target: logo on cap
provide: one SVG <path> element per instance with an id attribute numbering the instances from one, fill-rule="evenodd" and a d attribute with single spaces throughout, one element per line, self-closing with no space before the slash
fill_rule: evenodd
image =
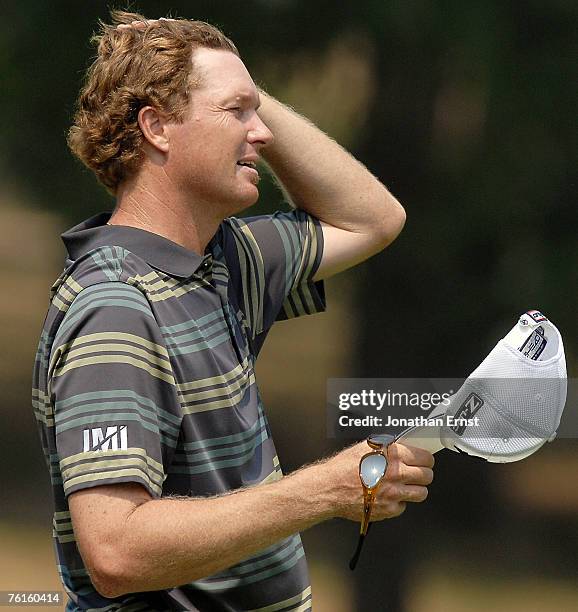
<path id="1" fill-rule="evenodd" d="M 453 420 L 458 423 L 450 428 L 458 435 L 461 436 L 465 431 L 468 420 L 472 418 L 484 404 L 484 401 L 477 394 L 472 392 L 469 395 L 459 408 Z"/>
<path id="2" fill-rule="evenodd" d="M 548 319 L 540 312 L 536 310 L 528 310 L 526 314 L 530 316 L 534 321 L 538 322 L 547 321 Z"/>

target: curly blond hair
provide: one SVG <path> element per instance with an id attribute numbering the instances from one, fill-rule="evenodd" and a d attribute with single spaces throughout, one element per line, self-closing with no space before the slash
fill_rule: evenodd
<path id="1" fill-rule="evenodd" d="M 138 124 L 138 112 L 143 107 L 149 105 L 161 111 L 171 120 L 181 122 L 188 104 L 191 89 L 199 86 L 200 76 L 195 74 L 192 58 L 193 50 L 200 47 L 228 50 L 239 56 L 236 46 L 220 30 L 205 22 L 180 19 L 156 20 L 150 23 L 140 14 L 115 10 L 111 12 L 112 24 L 100 23 L 100 32 L 92 37 L 91 42 L 97 46 L 97 55 L 87 72 L 85 83 L 79 95 L 74 122 L 68 133 L 68 144 L 73 153 L 92 171 L 111 194 L 115 194 L 121 182 L 133 175 L 139 169 L 143 159 L 143 135 Z M 134 21 L 142 22 L 143 26 L 117 29 L 118 24 L 130 24 Z"/>

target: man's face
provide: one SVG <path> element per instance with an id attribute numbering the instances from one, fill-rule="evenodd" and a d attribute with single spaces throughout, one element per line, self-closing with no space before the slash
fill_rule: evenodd
<path id="1" fill-rule="evenodd" d="M 194 200 L 212 207 L 216 214 L 224 217 L 249 207 L 257 201 L 259 175 L 253 166 L 258 159 L 260 149 L 272 142 L 274 137 L 256 113 L 260 102 L 258 92 L 243 62 L 235 55 L 229 51 L 200 48 L 193 53 L 194 69 L 201 78 L 201 86 L 192 91 L 189 107 L 183 123 L 170 125 L 169 157 L 166 170 L 171 179 Z"/>

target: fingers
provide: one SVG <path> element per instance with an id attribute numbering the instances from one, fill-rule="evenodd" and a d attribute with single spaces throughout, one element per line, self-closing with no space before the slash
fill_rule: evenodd
<path id="1" fill-rule="evenodd" d="M 409 466 L 402 463 L 397 463 L 396 465 L 392 465 L 386 476 L 389 480 L 399 482 L 405 485 L 414 485 L 427 486 L 431 484 L 434 476 L 432 468 L 423 467 Z"/>
<path id="2" fill-rule="evenodd" d="M 391 484 L 379 492 L 375 502 L 374 515 L 374 520 L 380 520 L 384 518 L 393 518 L 405 511 L 407 503 L 420 503 L 426 500 L 428 496 L 428 490 L 426 486 L 412 485 L 391 485 Z"/>
<path id="3" fill-rule="evenodd" d="M 433 468 L 435 461 L 433 454 L 423 449 L 406 445 L 399 443 L 393 443 L 388 450 L 388 457 L 390 461 L 397 459 L 408 465 L 415 466 L 422 466 L 430 468 Z"/>
<path id="4" fill-rule="evenodd" d="M 424 486 L 410 485 L 406 485 L 401 488 L 400 495 L 400 499 L 405 502 L 419 503 L 424 501 L 428 496 L 428 489 Z"/>
<path id="5" fill-rule="evenodd" d="M 129 29 L 143 30 L 151 24 L 150 19 L 145 21 L 134 21 L 130 23 L 125 23 L 117 25 L 117 30 L 131 30 Z"/>
<path id="6" fill-rule="evenodd" d="M 398 501 L 396 502 L 389 502 L 387 506 L 387 513 L 380 515 L 376 512 L 372 515 L 371 520 L 372 522 L 382 520 L 385 518 L 389 519 L 399 517 L 406 509 L 406 501 Z"/>
<path id="7" fill-rule="evenodd" d="M 389 463 L 385 477 L 388 484 L 383 491 L 384 498 L 392 502 L 407 502 L 418 503 L 424 501 L 428 495 L 427 486 L 432 483 L 434 475 L 432 467 L 434 462 L 431 453 L 418 448 L 404 446 L 397 444 L 390 447 Z"/>
<path id="8" fill-rule="evenodd" d="M 130 23 L 125 23 L 117 25 L 117 30 L 124 30 L 135 29 L 140 31 L 144 30 L 150 26 L 156 25 L 161 21 L 175 21 L 174 19 L 170 19 L 162 17 L 158 19 L 137 20 Z"/>

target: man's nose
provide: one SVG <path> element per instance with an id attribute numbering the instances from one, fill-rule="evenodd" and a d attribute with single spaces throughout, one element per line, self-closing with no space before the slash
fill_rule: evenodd
<path id="1" fill-rule="evenodd" d="M 263 147 L 268 146 L 274 142 L 274 135 L 269 129 L 256 112 L 255 112 L 251 127 L 248 133 L 247 139 L 252 144 L 259 144 Z"/>

